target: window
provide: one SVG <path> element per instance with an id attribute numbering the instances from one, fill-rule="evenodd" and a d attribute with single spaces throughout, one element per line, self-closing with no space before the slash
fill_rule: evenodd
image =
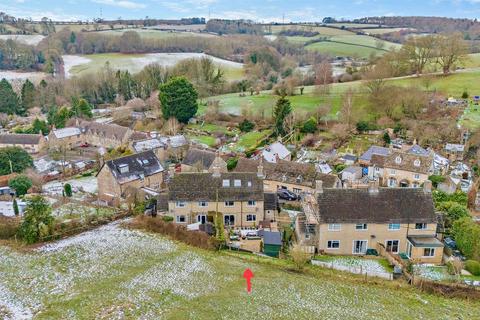
<path id="1" fill-rule="evenodd" d="M 237 179 L 235 179 L 234 182 L 234 186 L 237 187 L 241 187 L 242 183 L 241 185 L 241 180 Z"/>
<path id="2" fill-rule="evenodd" d="M 435 249 L 433 248 L 424 248 L 423 257 L 433 257 L 435 254 Z"/>
<path id="3" fill-rule="evenodd" d="M 414 162 L 414 166 L 419 167 L 421 163 L 419 159 L 416 159 Z"/>
<path id="4" fill-rule="evenodd" d="M 420 175 L 418 174 L 414 174 L 414 178 L 415 180 L 419 180 L 420 179 Z"/>
<path id="5" fill-rule="evenodd" d="M 418 230 L 423 230 L 427 229 L 427 224 L 425 223 L 416 223 L 415 225 L 415 229 Z"/>
<path id="6" fill-rule="evenodd" d="M 394 253 L 398 253 L 399 251 L 399 240 L 387 240 L 386 243 L 386 251 L 389 252 Z"/>
<path id="7" fill-rule="evenodd" d="M 256 215 L 252 214 L 248 214 L 246 217 L 246 221 L 251 221 L 249 222 L 253 221 L 256 221 Z"/>
<path id="8" fill-rule="evenodd" d="M 400 164 L 401 164 L 402 160 L 403 159 L 399 156 L 397 156 L 395 160 L 395 163 Z"/>
<path id="9" fill-rule="evenodd" d="M 208 202 L 204 201 L 200 201 L 199 204 L 200 207 L 207 207 L 208 206 Z"/>
<path id="10" fill-rule="evenodd" d="M 248 181 L 247 184 L 248 187 L 251 187 L 252 186 L 252 182 L 250 181 Z"/>
<path id="11" fill-rule="evenodd" d="M 186 202 L 184 201 L 177 201 L 176 203 L 176 207 L 179 208 L 184 208 L 186 206 Z"/>
<path id="12" fill-rule="evenodd" d="M 390 187 L 394 187 L 398 184 L 397 183 L 395 178 L 389 178 L 388 181 L 388 186 Z"/>
<path id="13" fill-rule="evenodd" d="M 222 182 L 222 186 L 225 187 L 230 187 L 230 180 L 226 179 L 225 178 Z"/>
<path id="14" fill-rule="evenodd" d="M 413 257 L 412 256 L 412 252 L 413 248 L 412 244 L 408 241 L 407 242 L 407 251 L 406 253 L 409 258 Z"/>
<path id="15" fill-rule="evenodd" d="M 340 231 L 341 229 L 341 224 L 329 224 L 328 227 L 328 231 Z"/>
<path id="16" fill-rule="evenodd" d="M 365 223 L 361 224 L 356 224 L 355 229 L 358 230 L 367 230 L 367 224 Z"/>
<path id="17" fill-rule="evenodd" d="M 390 175 L 395 175 L 396 174 L 396 170 L 394 169 L 390 169 Z"/>
<path id="18" fill-rule="evenodd" d="M 301 189 L 297 188 L 293 188 L 293 192 L 296 194 L 299 194 L 303 191 Z"/>
<path id="19" fill-rule="evenodd" d="M 227 226 L 233 226 L 235 223 L 235 216 L 233 215 L 225 215 L 224 218 L 224 225 Z"/>
<path id="20" fill-rule="evenodd" d="M 367 241 L 365 240 L 354 240 L 353 245 L 353 254 L 365 254 L 367 250 Z"/>
<path id="21" fill-rule="evenodd" d="M 380 167 L 375 167 L 375 171 L 378 172 L 380 171 Z"/>
<path id="22" fill-rule="evenodd" d="M 179 223 L 185 223 L 186 221 L 185 215 L 177 215 L 176 218 L 176 222 Z"/>
<path id="23" fill-rule="evenodd" d="M 331 240 L 327 241 L 327 248 L 330 249 L 339 249 L 340 245 L 340 241 L 338 240 Z"/>
<path id="24" fill-rule="evenodd" d="M 248 202 L 248 206 L 255 206 L 256 205 L 256 201 L 254 200 L 249 200 Z"/>
<path id="25" fill-rule="evenodd" d="M 394 223 L 392 223 L 388 225 L 388 230 L 400 230 L 400 224 Z"/>
<path id="26" fill-rule="evenodd" d="M 234 201 L 225 201 L 225 207 L 233 207 L 234 205 Z"/>

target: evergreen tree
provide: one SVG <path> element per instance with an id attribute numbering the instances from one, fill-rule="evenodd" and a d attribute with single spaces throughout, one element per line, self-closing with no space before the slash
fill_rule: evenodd
<path id="1" fill-rule="evenodd" d="M 273 112 L 274 123 L 275 125 L 275 132 L 278 136 L 282 136 L 286 134 L 284 124 L 286 117 L 290 114 L 292 110 L 290 101 L 284 96 L 281 96 L 277 102 Z"/>
<path id="2" fill-rule="evenodd" d="M 14 91 L 10 83 L 5 79 L 0 80 L 0 113 L 15 114 L 20 112 L 18 96 Z"/>
<path id="3" fill-rule="evenodd" d="M 9 180 L 9 187 L 15 190 L 17 196 L 21 196 L 25 195 L 32 186 L 32 182 L 31 179 L 24 175 L 19 175 Z"/>
<path id="4" fill-rule="evenodd" d="M 19 211 L 18 204 L 16 199 L 14 199 L 13 202 L 13 207 L 14 215 L 17 216 L 19 215 Z"/>
<path id="5" fill-rule="evenodd" d="M 64 185 L 64 196 L 68 197 L 72 197 L 72 188 L 71 184 L 68 183 Z"/>
<path id="6" fill-rule="evenodd" d="M 32 82 L 31 82 L 27 79 L 24 83 L 21 90 L 21 101 L 23 110 L 27 110 L 33 107 L 34 107 L 35 101 L 35 88 Z"/>
<path id="7" fill-rule="evenodd" d="M 47 135 L 49 133 L 49 129 L 47 123 L 44 121 L 37 118 L 32 123 L 31 133 Z"/>
<path id="8" fill-rule="evenodd" d="M 135 91 L 135 87 L 136 85 L 134 80 L 131 75 L 128 71 L 122 71 L 118 70 L 116 75 L 118 82 L 118 93 L 122 95 L 127 101 L 133 98 L 133 95 Z"/>
<path id="9" fill-rule="evenodd" d="M 79 99 L 74 97 L 73 99 L 72 97 L 72 103 L 71 114 L 73 117 L 88 118 L 92 118 L 93 115 L 91 109 L 92 111 L 92 106 L 84 99 Z"/>
<path id="10" fill-rule="evenodd" d="M 76 42 L 76 34 L 72 31 L 70 35 L 70 43 L 73 44 Z"/>
<path id="11" fill-rule="evenodd" d="M 52 210 L 47 200 L 45 200 L 42 196 L 36 195 L 27 201 L 27 205 L 25 209 L 23 220 L 18 232 L 19 236 L 25 241 L 30 244 L 36 242 L 49 235 L 55 218 L 52 215 Z"/>
<path id="12" fill-rule="evenodd" d="M 162 111 L 164 118 L 168 120 L 173 117 L 182 123 L 186 123 L 197 113 L 198 107 L 197 99 L 198 97 L 198 93 L 191 83 L 184 77 L 176 77 L 171 79 L 166 83 L 161 85 L 160 88 L 159 99 L 161 103 Z"/>
<path id="13" fill-rule="evenodd" d="M 33 166 L 33 159 L 26 151 L 19 147 L 7 147 L 3 148 L 0 148 L 0 175 L 5 175 L 9 174 L 13 172 L 21 173 L 27 168 Z"/>

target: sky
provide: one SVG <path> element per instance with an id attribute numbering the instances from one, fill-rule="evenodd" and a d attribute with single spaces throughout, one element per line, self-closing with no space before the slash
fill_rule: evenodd
<path id="1" fill-rule="evenodd" d="M 94 18 L 115 19 L 120 17 L 125 19 L 146 17 L 172 19 L 184 17 L 195 17 L 237 19 L 248 19 L 260 22 L 278 22 L 321 21 L 322 17 L 330 16 L 339 19 L 350 19 L 368 16 L 410 15 L 458 17 L 473 18 L 480 18 L 480 0 L 333 0 L 0 0 L 0 10 L 16 17 L 31 18 L 37 20 L 45 16 L 55 20 L 90 20 Z"/>

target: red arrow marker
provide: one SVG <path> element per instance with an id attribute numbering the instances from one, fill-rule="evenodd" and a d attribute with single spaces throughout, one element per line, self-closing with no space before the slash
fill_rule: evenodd
<path id="1" fill-rule="evenodd" d="M 248 268 L 244 271 L 243 276 L 246 280 L 247 284 L 247 292 L 250 293 L 251 293 L 251 278 L 255 277 L 254 276 L 252 271 Z"/>

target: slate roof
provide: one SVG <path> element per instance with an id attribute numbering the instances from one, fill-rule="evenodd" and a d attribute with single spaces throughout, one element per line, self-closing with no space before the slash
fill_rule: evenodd
<path id="1" fill-rule="evenodd" d="M 410 148 L 407 151 L 407 153 L 422 156 L 429 156 L 429 151 L 425 149 L 420 146 L 415 144 Z"/>
<path id="2" fill-rule="evenodd" d="M 42 135 L 38 134 L 0 134 L 0 144 L 30 145 L 34 145 L 39 144 Z"/>
<path id="3" fill-rule="evenodd" d="M 152 139 L 148 139 L 136 141 L 132 144 L 133 149 L 137 152 L 141 152 L 165 147 L 165 144 L 161 142 L 158 139 L 154 138 L 150 138 Z"/>
<path id="4" fill-rule="evenodd" d="M 263 188 L 263 181 L 257 177 L 256 173 L 222 173 L 220 177 L 215 177 L 210 173 L 181 173 L 175 175 L 171 180 L 169 184 L 169 200 L 174 201 L 216 201 L 218 192 L 218 201 L 246 201 L 251 200 L 264 201 Z M 230 187 L 223 187 L 223 180 L 230 180 Z M 234 187 L 234 180 L 241 180 L 241 187 Z M 249 181 L 251 184 L 249 187 Z"/>
<path id="5" fill-rule="evenodd" d="M 395 151 L 386 156 L 372 155 L 371 162 L 372 165 L 375 165 L 381 168 L 388 168 L 402 170 L 419 173 L 428 174 L 432 166 L 433 162 L 433 156 L 419 156 L 415 154 L 411 154 Z M 401 162 L 397 162 L 397 158 L 401 158 Z M 419 161 L 419 166 L 415 165 L 416 161 Z"/>
<path id="6" fill-rule="evenodd" d="M 173 148 L 181 147 L 187 145 L 188 143 L 187 139 L 182 135 L 176 135 L 174 136 L 162 136 L 158 138 L 161 142 L 170 146 Z"/>
<path id="7" fill-rule="evenodd" d="M 109 139 L 116 140 L 122 140 L 128 136 L 126 135 L 130 132 L 129 128 L 114 124 L 100 123 L 92 121 L 88 121 L 79 119 L 73 119 L 69 121 L 69 125 L 75 126 L 80 129 L 82 133 L 95 135 L 104 137 Z M 145 138 L 144 134 L 142 137 Z"/>
<path id="8" fill-rule="evenodd" d="M 121 184 L 144 178 L 164 171 L 164 169 L 153 151 L 148 151 L 107 161 L 106 164 L 111 171 L 117 182 Z M 122 173 L 122 168 L 128 167 L 127 171 Z"/>
<path id="9" fill-rule="evenodd" d="M 263 231 L 263 243 L 266 245 L 282 245 L 281 234 L 280 232 Z"/>
<path id="10" fill-rule="evenodd" d="M 350 154 L 346 154 L 341 157 L 344 161 L 351 161 L 355 162 L 357 159 L 358 158 L 354 155 Z"/>
<path id="11" fill-rule="evenodd" d="M 412 236 L 412 235 L 407 237 L 407 238 L 412 245 L 416 247 L 444 247 L 444 246 L 441 241 L 440 241 L 436 238 L 434 236 L 428 235 L 416 235 Z"/>
<path id="12" fill-rule="evenodd" d="M 465 147 L 464 145 L 460 144 L 455 144 L 447 143 L 445 147 L 446 152 L 447 151 L 454 152 L 463 152 Z"/>
<path id="13" fill-rule="evenodd" d="M 76 135 L 80 135 L 81 133 L 80 129 L 75 127 L 65 127 L 67 128 L 56 129 L 52 131 L 55 137 L 58 139 L 66 138 L 72 136 Z"/>
<path id="14" fill-rule="evenodd" d="M 264 210 L 278 210 L 278 198 L 276 194 L 274 193 L 264 193 Z"/>
<path id="15" fill-rule="evenodd" d="M 290 152 L 283 144 L 279 142 L 275 142 L 269 146 L 266 146 L 262 151 L 262 155 L 266 161 L 271 162 L 277 162 L 276 157 L 278 154 L 279 159 L 284 159 L 288 157 L 291 153 Z"/>
<path id="16" fill-rule="evenodd" d="M 334 188 L 339 180 L 337 176 L 329 174 L 324 174 L 316 171 L 314 164 L 303 163 L 283 160 L 280 160 L 276 163 L 272 163 L 265 161 L 263 163 L 265 179 L 311 187 L 315 187 L 315 180 L 323 180 L 323 188 Z M 234 172 L 257 172 L 258 165 L 260 161 L 246 158 L 239 158 L 237 165 L 234 170 Z"/>
<path id="17" fill-rule="evenodd" d="M 373 155 L 381 155 L 385 156 L 388 155 L 389 151 L 389 148 L 382 147 L 378 146 L 371 146 L 368 150 L 359 157 L 359 160 L 368 161 L 368 163 L 371 159 Z"/>
<path id="18" fill-rule="evenodd" d="M 202 165 L 204 169 L 208 169 L 212 164 L 215 159 L 216 155 L 215 152 L 204 150 L 192 148 L 190 148 L 184 158 L 182 162 L 182 164 L 191 166 L 195 166 L 198 162 Z"/>
<path id="19" fill-rule="evenodd" d="M 317 198 L 318 208 L 317 217 L 320 222 L 327 223 L 436 223 L 436 217 L 431 193 L 426 192 L 421 188 L 379 188 L 377 193 L 372 192 L 367 189 L 323 189 L 323 193 L 318 194 Z"/>

